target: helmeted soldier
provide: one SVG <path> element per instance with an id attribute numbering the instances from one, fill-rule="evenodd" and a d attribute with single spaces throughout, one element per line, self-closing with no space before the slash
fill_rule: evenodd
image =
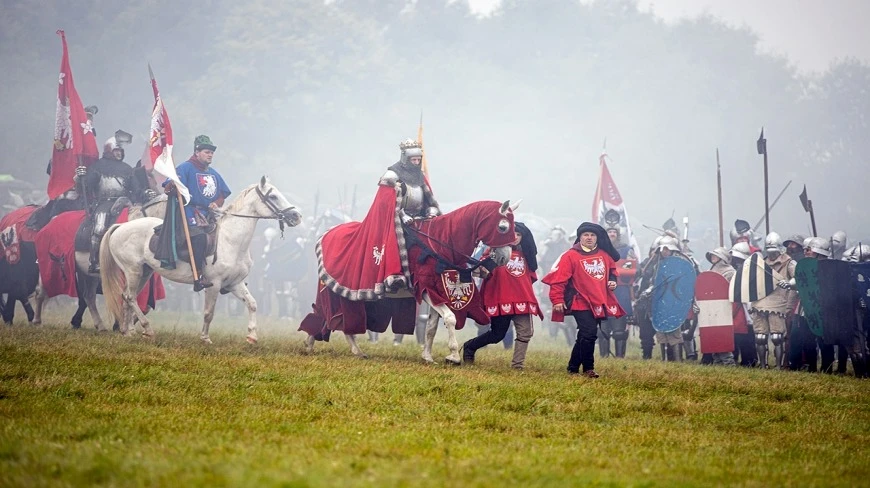
<path id="1" fill-rule="evenodd" d="M 783 245 L 785 248 L 787 254 L 796 262 L 804 257 L 804 242 L 805 238 L 800 235 L 796 234 L 783 241 Z"/>
<path id="2" fill-rule="evenodd" d="M 730 265 L 730 255 L 728 251 L 725 247 L 717 247 L 711 251 L 707 252 L 705 256 L 708 262 L 712 265 L 710 270 L 722 276 L 729 282 L 736 272 Z M 722 353 L 705 354 L 703 364 L 715 364 L 732 366 L 735 364 L 733 352 L 730 351 Z M 741 320 L 746 321 L 743 316 L 744 312 L 741 304 L 732 304 L 732 317 L 735 322 Z"/>
<path id="3" fill-rule="evenodd" d="M 396 187 L 397 196 L 400 200 L 399 216 L 404 224 L 411 223 L 415 219 L 426 219 L 440 215 L 441 211 L 422 170 L 422 147 L 419 142 L 407 138 L 399 146 L 401 153 L 400 160 L 388 168 L 379 181 L 379 185 Z"/>
<path id="4" fill-rule="evenodd" d="M 697 321 L 693 318 L 686 318 L 680 328 L 668 333 L 656 332 L 656 342 L 661 346 L 662 360 L 673 361 L 682 361 L 684 349 L 688 359 L 697 359 L 697 351 L 695 347 L 694 337 Z M 678 239 L 668 235 L 659 240 L 658 255 L 662 258 L 674 256 L 691 262 L 697 275 L 697 264 L 690 258 L 684 255 Z M 649 282 L 651 286 L 655 283 L 655 275 L 658 271 L 658 265 Z M 652 291 L 652 286 L 642 293 L 649 295 Z"/>
<path id="5" fill-rule="evenodd" d="M 641 292 L 652 286 L 659 257 L 657 250 L 664 237 L 659 235 L 651 244 L 647 258 L 643 260 L 639 266 L 634 285 L 636 299 L 632 306 L 633 314 L 638 326 L 643 359 L 651 359 L 655 343 L 655 330 L 652 325 L 650 295 L 641 296 Z"/>
<path id="6" fill-rule="evenodd" d="M 780 237 L 776 232 L 771 232 L 765 239 L 765 263 L 771 267 L 778 278 L 777 287 L 773 292 L 761 299 L 751 304 L 750 308 L 755 336 L 756 350 L 760 367 L 764 368 L 768 367 L 768 340 L 774 344 L 775 368 L 784 369 L 786 365 L 785 360 L 786 343 L 791 315 L 797 302 L 797 292 L 792 290 L 795 286 L 795 274 L 796 262 L 786 253 Z"/>
<path id="7" fill-rule="evenodd" d="M 635 272 L 631 267 L 637 265 L 631 246 L 620 239 L 621 232 L 619 227 L 614 226 L 607 229 L 607 235 L 620 258 L 618 265 L 620 265 L 617 287 L 614 292 L 620 304 L 627 314 L 619 318 L 609 317 L 602 321 L 598 333 L 599 353 L 601 357 L 607 357 L 611 355 L 610 342 L 612 336 L 614 343 L 614 356 L 621 358 L 625 357 L 627 342 L 629 336 L 628 323 L 628 318 L 633 312 L 631 301 L 631 282 Z M 632 259 L 633 262 L 627 262 L 626 259 Z M 631 276 L 626 279 L 623 274 Z"/>
<path id="8" fill-rule="evenodd" d="M 115 221 L 121 209 L 118 206 L 144 202 L 144 190 L 133 176 L 133 168 L 123 161 L 125 154 L 123 146 L 132 141 L 132 136 L 119 129 L 114 135 L 105 142 L 102 158 L 87 168 L 77 167 L 76 178 L 80 188 L 85 194 L 84 203 L 88 205 L 89 222 L 92 226 L 89 273 L 99 272 L 99 248 L 102 237 L 106 231 Z"/>
<path id="9" fill-rule="evenodd" d="M 864 244 L 860 244 L 851 247 L 845 251 L 842 257 L 843 260 L 852 263 L 856 263 L 867 262 L 870 258 L 870 245 Z"/>
<path id="10" fill-rule="evenodd" d="M 752 326 L 752 317 L 748 310 L 748 306 L 742 303 L 736 305 L 742 309 L 746 324 L 748 333 L 738 332 L 736 326 L 734 336 L 735 344 L 734 359 L 740 366 L 751 367 L 757 365 L 757 356 L 753 331 Z M 741 240 L 734 244 L 729 251 L 731 266 L 738 272 L 741 270 L 745 261 L 750 258 L 753 253 L 748 242 Z M 735 310 L 735 316 L 740 312 Z"/>

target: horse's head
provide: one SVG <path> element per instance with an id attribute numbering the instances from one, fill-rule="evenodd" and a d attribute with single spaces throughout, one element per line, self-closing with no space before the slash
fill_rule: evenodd
<path id="1" fill-rule="evenodd" d="M 267 177 L 263 176 L 260 181 L 255 187 L 255 194 L 259 199 L 253 204 L 252 209 L 255 214 L 263 218 L 275 218 L 282 224 L 293 227 L 302 222 L 302 214 L 296 207 L 292 205 L 274 185 L 270 183 Z"/>
<path id="2" fill-rule="evenodd" d="M 477 224 L 476 231 L 478 239 L 491 248 L 491 256 L 497 265 L 504 265 L 509 262 L 511 254 L 511 246 L 516 239 L 514 232 L 514 217 L 513 212 L 518 205 L 511 207 L 509 200 L 504 202 L 500 206 L 494 205 L 489 205 Z"/>

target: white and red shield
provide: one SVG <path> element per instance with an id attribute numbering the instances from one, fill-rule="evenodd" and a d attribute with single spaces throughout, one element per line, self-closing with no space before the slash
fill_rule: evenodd
<path id="1" fill-rule="evenodd" d="M 701 347 L 701 352 L 705 354 L 729 352 L 734 350 L 734 339 L 732 303 L 729 299 L 729 281 L 716 272 L 706 271 L 698 275 L 695 284 L 695 299 L 700 310 L 698 317 L 698 323 Z"/>
<path id="2" fill-rule="evenodd" d="M 595 279 L 600 281 L 604 279 L 607 271 L 604 261 L 602 257 L 595 257 L 587 259 L 582 259 L 581 264 L 585 272 Z"/>
<path id="3" fill-rule="evenodd" d="M 473 282 L 464 283 L 460 281 L 460 277 L 458 271 L 452 270 L 448 270 L 441 273 L 442 282 L 448 298 L 448 303 L 451 309 L 456 311 L 464 309 L 471 301 L 475 292 L 475 286 Z"/>

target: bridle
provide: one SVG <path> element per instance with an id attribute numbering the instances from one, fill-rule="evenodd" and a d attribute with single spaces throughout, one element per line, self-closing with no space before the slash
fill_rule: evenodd
<path id="1" fill-rule="evenodd" d="M 273 214 L 265 217 L 257 215 L 246 215 L 227 212 L 228 215 L 244 218 L 267 219 L 271 219 L 278 220 L 282 239 L 283 237 L 285 223 L 289 217 L 289 213 L 297 209 L 294 205 L 284 209 L 281 209 L 270 200 L 269 198 L 273 191 L 274 187 L 263 193 L 258 185 L 255 189 L 260 200 Z"/>

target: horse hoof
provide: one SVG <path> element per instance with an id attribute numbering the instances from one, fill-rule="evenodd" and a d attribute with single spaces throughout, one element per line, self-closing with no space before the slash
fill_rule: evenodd
<path id="1" fill-rule="evenodd" d="M 258 340 L 256 337 L 248 336 L 246 338 L 247 343 L 250 344 L 257 344 Z"/>
<path id="2" fill-rule="evenodd" d="M 152 332 L 142 332 L 142 337 L 148 339 L 153 339 L 154 337 L 154 333 Z"/>
<path id="3" fill-rule="evenodd" d="M 37 326 L 42 325 L 42 321 L 40 320 L 33 320 L 31 323 L 32 325 Z"/>
<path id="4" fill-rule="evenodd" d="M 435 364 L 435 363 L 434 359 L 430 356 L 423 356 L 422 359 L 426 362 L 430 364 Z"/>
<path id="5" fill-rule="evenodd" d="M 445 362 L 452 365 L 457 366 L 461 365 L 461 361 L 451 358 L 447 357 L 449 358 L 445 358 Z"/>
<path id="6" fill-rule="evenodd" d="M 202 337 L 202 342 L 206 344 L 213 344 L 213 343 L 210 338 L 206 337 L 204 337 L 203 339 Z"/>

